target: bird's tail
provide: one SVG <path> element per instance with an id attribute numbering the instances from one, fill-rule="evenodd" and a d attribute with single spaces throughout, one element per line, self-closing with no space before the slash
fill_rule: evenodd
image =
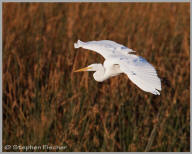
<path id="1" fill-rule="evenodd" d="M 78 39 L 77 43 L 74 43 L 74 47 L 77 48 L 82 47 L 84 44 L 84 42 L 83 42 L 79 40 Z"/>

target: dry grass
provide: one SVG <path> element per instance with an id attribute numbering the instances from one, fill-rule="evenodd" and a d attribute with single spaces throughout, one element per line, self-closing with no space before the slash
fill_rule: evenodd
<path id="1" fill-rule="evenodd" d="M 190 23 L 189 3 L 3 3 L 3 145 L 63 145 L 68 147 L 64 151 L 186 151 L 190 150 L 190 79 L 189 37 Z M 158 73 L 162 80 L 162 91 L 160 96 L 155 96 L 149 93 L 144 92 L 138 88 L 124 74 L 112 78 L 102 83 L 97 83 L 93 78 L 91 73 L 73 73 L 72 70 L 83 67 L 95 62 L 103 62 L 103 58 L 97 54 L 81 49 L 75 50 L 73 44 L 79 39 L 84 41 L 108 39 L 112 40 L 136 50 L 138 54 L 144 57 L 158 69 Z"/>

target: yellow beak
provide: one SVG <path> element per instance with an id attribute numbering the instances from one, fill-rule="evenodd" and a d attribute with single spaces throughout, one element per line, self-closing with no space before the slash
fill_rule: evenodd
<path id="1" fill-rule="evenodd" d="M 84 67 L 86 68 L 82 68 L 74 71 L 74 72 L 78 72 L 87 71 L 87 70 L 93 68 L 91 67 Z"/>

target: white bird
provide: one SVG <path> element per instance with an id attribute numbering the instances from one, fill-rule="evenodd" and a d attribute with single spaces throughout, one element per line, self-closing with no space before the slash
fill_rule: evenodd
<path id="1" fill-rule="evenodd" d="M 92 50 L 102 55 L 105 59 L 104 63 L 103 65 L 99 63 L 92 64 L 84 68 L 75 71 L 73 72 L 90 71 L 96 71 L 93 75 L 94 79 L 99 82 L 101 82 L 113 76 L 117 76 L 121 73 L 123 73 L 127 74 L 128 78 L 141 89 L 144 91 L 149 92 L 155 95 L 160 95 L 161 87 L 161 81 L 159 77 L 157 75 L 155 68 L 150 64 L 143 58 L 140 56 L 135 55 L 129 53 L 135 52 L 135 51 L 113 41 L 107 40 L 93 41 L 83 42 L 79 40 L 78 39 L 77 43 L 73 43 L 75 48 L 83 47 L 81 48 Z"/>

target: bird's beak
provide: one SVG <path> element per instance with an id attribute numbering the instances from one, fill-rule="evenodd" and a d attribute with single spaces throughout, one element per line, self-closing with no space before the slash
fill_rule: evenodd
<path id="1" fill-rule="evenodd" d="M 78 72 L 87 71 L 87 70 L 93 68 L 91 67 L 84 67 L 86 68 L 82 68 L 74 71 L 74 72 Z"/>

